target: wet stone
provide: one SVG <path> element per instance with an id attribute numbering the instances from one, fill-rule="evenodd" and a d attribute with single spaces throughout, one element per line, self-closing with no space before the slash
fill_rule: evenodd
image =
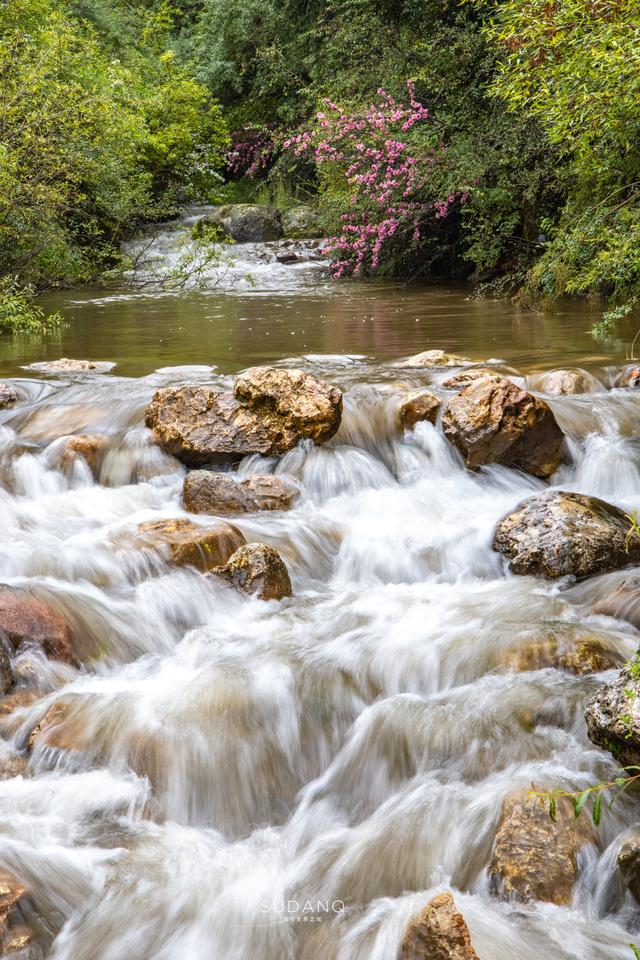
<path id="1" fill-rule="evenodd" d="M 225 566 L 212 571 L 235 586 L 250 594 L 255 594 L 262 600 L 283 599 L 292 595 L 291 583 L 287 567 L 277 551 L 272 547 L 258 543 L 252 543 L 242 547 L 233 554 Z"/>
<path id="2" fill-rule="evenodd" d="M 442 399 L 429 391 L 417 391 L 409 395 L 403 402 L 400 408 L 399 414 L 401 426 L 405 430 L 410 430 L 419 422 L 425 421 L 435 424 Z"/>
<path id="3" fill-rule="evenodd" d="M 193 513 L 228 514 L 252 512 L 262 510 L 285 510 L 289 509 L 298 492 L 296 488 L 276 476 L 268 475 L 237 479 L 231 475 L 202 470 L 188 472 L 183 485 L 183 500 L 185 509 Z"/>
<path id="4" fill-rule="evenodd" d="M 472 944 L 469 932 L 463 916 L 457 909 L 452 894 L 445 892 L 434 897 L 420 913 L 412 919 L 404 937 L 397 960 L 479 960 Z"/>
<path id="5" fill-rule="evenodd" d="M 150 521 L 139 524 L 137 536 L 131 545 L 141 547 L 167 547 L 172 562 L 179 566 L 192 566 L 202 572 L 207 572 L 225 563 L 238 548 L 246 542 L 240 530 L 231 524 L 224 522 L 219 522 L 212 526 L 202 527 L 185 518 Z"/>
<path id="6" fill-rule="evenodd" d="M 74 651 L 70 629 L 64 618 L 47 603 L 24 592 L 0 589 L 0 631 L 15 651 L 26 645 L 34 644 L 41 647 L 49 658 L 72 664 L 77 663 Z"/>
<path id="7" fill-rule="evenodd" d="M 17 402 L 19 398 L 17 391 L 9 384 L 0 381 L 0 410 L 10 406 L 11 406 Z"/>

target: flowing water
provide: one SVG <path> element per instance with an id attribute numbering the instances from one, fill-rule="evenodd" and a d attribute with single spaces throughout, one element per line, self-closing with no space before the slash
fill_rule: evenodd
<path id="1" fill-rule="evenodd" d="M 497 465 L 471 474 L 437 428 L 425 422 L 403 437 L 395 423 L 403 387 L 429 383 L 437 390 L 444 373 L 403 367 L 397 358 L 435 347 L 453 349 L 522 378 L 538 369 L 579 364 L 595 376 L 592 394 L 548 400 L 569 439 L 571 462 L 552 479 L 553 485 L 598 495 L 632 510 L 640 488 L 640 398 L 632 391 L 608 388 L 624 360 L 626 344 L 593 340 L 589 309 L 576 305 L 552 317 L 518 313 L 506 303 L 476 303 L 465 290 L 331 282 L 315 259 L 280 265 L 277 246 L 236 249 L 235 264 L 213 291 L 71 292 L 50 300 L 64 308 L 70 323 L 49 341 L 4 342 L 0 374 L 15 384 L 22 402 L 0 414 L 0 578 L 51 602 L 70 622 L 82 668 L 54 664 L 28 650 L 19 655 L 14 672 L 40 696 L 3 719 L 3 756 L 25 749 L 29 733 L 51 705 L 63 700 L 67 716 L 58 742 L 33 749 L 25 775 L 0 781 L 0 865 L 28 885 L 44 955 L 59 960 L 394 960 L 409 917 L 439 890 L 453 889 L 480 960 L 630 960 L 638 912 L 617 881 L 615 859 L 621 836 L 637 816 L 631 799 L 606 812 L 594 842 L 581 853 L 579 880 L 571 907 L 503 901 L 491 890 L 487 869 L 504 799 L 519 788 L 583 787 L 616 771 L 614 763 L 587 740 L 583 715 L 584 703 L 612 673 L 581 676 L 550 667 L 513 670 L 515 660 L 543 640 L 570 644 L 591 636 L 624 658 L 638 646 L 634 627 L 591 613 L 594 602 L 619 575 L 600 576 L 578 586 L 509 575 L 490 545 L 496 520 L 543 483 Z M 344 420 L 337 437 L 320 449 L 304 445 L 277 461 L 250 457 L 238 467 L 241 474 L 272 472 L 295 478 L 302 494 L 291 512 L 243 515 L 234 520 L 246 537 L 276 546 L 291 570 L 294 598 L 280 602 L 251 599 L 216 580 L 115 546 L 140 521 L 181 515 L 183 468 L 153 445 L 143 423 L 144 407 L 158 386 L 192 381 L 229 386 L 233 371 L 257 362 L 302 366 L 346 390 Z M 97 482 L 83 461 L 64 459 L 65 436 L 101 433 L 108 441 Z M 39 363 L 59 356 L 86 357 L 106 364 L 86 373 L 50 372 Z"/>

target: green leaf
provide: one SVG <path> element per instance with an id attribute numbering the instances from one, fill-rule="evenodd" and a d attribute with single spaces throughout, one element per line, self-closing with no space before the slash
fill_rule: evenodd
<path id="1" fill-rule="evenodd" d="M 580 794 L 578 798 L 573 798 L 574 816 L 578 818 L 584 806 L 590 795 L 590 790 L 586 789 Z"/>
<path id="2" fill-rule="evenodd" d="M 556 811 L 557 807 L 556 802 L 556 798 L 553 796 L 549 796 L 549 813 L 550 819 L 554 822 L 556 822 Z"/>
<path id="3" fill-rule="evenodd" d="M 601 817 L 601 812 L 602 792 L 598 793 L 594 802 L 592 813 L 593 822 L 597 827 L 600 823 Z"/>

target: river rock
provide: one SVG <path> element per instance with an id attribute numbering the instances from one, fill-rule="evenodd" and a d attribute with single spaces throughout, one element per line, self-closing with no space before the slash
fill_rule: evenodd
<path id="1" fill-rule="evenodd" d="M 623 840 L 618 852 L 617 863 L 623 882 L 627 886 L 638 903 L 640 903 L 640 826 L 635 826 Z"/>
<path id="2" fill-rule="evenodd" d="M 323 234 L 318 213 L 309 205 L 299 205 L 282 211 L 281 216 L 282 229 L 285 237 L 296 239 L 306 239 L 321 238 Z"/>
<path id="3" fill-rule="evenodd" d="M 97 476 L 101 460 L 108 443 L 108 438 L 103 435 L 82 434 L 70 437 L 65 446 L 62 456 L 61 462 L 63 469 L 72 466 L 78 456 L 84 459 L 93 474 Z"/>
<path id="4" fill-rule="evenodd" d="M 2 957 L 15 957 L 17 951 L 21 951 L 29 945 L 33 939 L 33 932 L 25 925 L 22 913 L 24 902 L 28 894 L 27 887 L 16 879 L 11 873 L 1 869 L 0 874 L 0 941 Z"/>
<path id="5" fill-rule="evenodd" d="M 401 366 L 424 367 L 452 367 L 468 365 L 472 362 L 466 358 L 447 353 L 443 350 L 436 349 L 421 352 L 400 363 Z"/>
<path id="6" fill-rule="evenodd" d="M 640 559 L 640 539 L 628 538 L 629 522 L 620 509 L 597 498 L 554 490 L 534 496 L 522 502 L 515 510 L 500 521 L 494 534 L 493 548 L 510 559 L 510 569 L 517 574 L 536 574 L 554 578 L 570 575 L 582 577 L 595 573 L 622 567 Z"/>
<path id="7" fill-rule="evenodd" d="M 588 703 L 585 712 L 585 716 L 589 738 L 597 745 L 610 752 L 622 766 L 640 765 L 640 678 L 634 676 L 630 669 L 624 668 L 615 680 L 602 686 Z"/>
<path id="8" fill-rule="evenodd" d="M 43 369 L 54 371 L 77 372 L 95 371 L 100 369 L 100 365 L 92 361 L 79 359 L 61 358 L 57 360 L 42 362 L 39 366 Z"/>
<path id="9" fill-rule="evenodd" d="M 10 385 L 0 381 L 0 409 L 2 409 L 12 405 L 18 401 L 19 397 L 17 391 Z"/>
<path id="10" fill-rule="evenodd" d="M 39 746 L 66 751 L 86 752 L 96 745 L 89 727 L 86 715 L 82 708 L 82 699 L 77 697 L 57 700 L 51 704 L 30 732 L 26 745 L 30 753 Z"/>
<path id="11" fill-rule="evenodd" d="M 551 396 L 575 395 L 587 393 L 592 390 L 592 382 L 588 374 L 580 369 L 558 369 L 529 377 L 527 381 L 530 387 Z"/>
<path id="12" fill-rule="evenodd" d="M 445 435 L 461 452 L 468 467 L 475 469 L 482 465 L 494 462 L 519 468 L 537 477 L 548 478 L 561 465 L 564 436 L 547 404 L 505 379 L 483 378 L 473 382 L 449 401 L 442 423 Z"/>
<path id="13" fill-rule="evenodd" d="M 505 665 L 510 669 L 520 672 L 550 668 L 560 669 L 580 676 L 612 669 L 620 669 L 626 660 L 624 656 L 597 636 L 584 636 L 575 638 L 552 635 L 541 639 L 522 644 L 506 652 Z"/>
<path id="14" fill-rule="evenodd" d="M 14 678 L 12 669 L 11 660 L 7 652 L 1 644 L 0 647 L 0 694 L 3 695 L 7 693 L 10 689 L 12 687 Z"/>
<path id="15" fill-rule="evenodd" d="M 146 411 L 146 423 L 153 431 L 155 440 L 168 452 L 188 463 L 197 465 L 220 459 L 235 459 L 251 454 L 278 456 L 293 448 L 300 440 L 310 439 L 319 444 L 333 436 L 340 424 L 342 412 L 342 395 L 340 390 L 323 381 L 296 370 L 287 370 L 265 367 L 247 370 L 237 378 L 233 394 L 203 386 L 190 385 L 177 388 L 165 388 L 157 391 Z"/>
<path id="16" fill-rule="evenodd" d="M 475 381 L 490 379 L 499 380 L 504 379 L 501 375 L 487 368 L 475 368 L 461 371 L 443 382 L 444 389 L 461 390 Z"/>
<path id="17" fill-rule="evenodd" d="M 591 828 L 586 818 L 576 820 L 570 799 L 558 798 L 555 822 L 550 819 L 548 808 L 528 796 L 527 791 L 519 791 L 506 799 L 489 868 L 489 876 L 495 889 L 507 899 L 538 900 L 563 905 L 570 904 L 578 872 L 577 856 L 581 847 L 592 840 Z"/>
<path id="18" fill-rule="evenodd" d="M 626 578 L 594 605 L 592 609 L 593 614 L 601 615 L 623 620 L 630 623 L 640 630 L 640 576 L 635 575 Z"/>
<path id="19" fill-rule="evenodd" d="M 472 945 L 470 935 L 463 916 L 457 910 L 452 894 L 447 891 L 434 897 L 419 914 L 412 919 L 404 937 L 397 960 L 479 960 Z"/>
<path id="20" fill-rule="evenodd" d="M 0 761 L 0 780 L 7 780 L 19 776 L 24 776 L 27 770 L 28 762 L 26 757 L 16 753 L 4 757 Z"/>
<path id="21" fill-rule="evenodd" d="M 230 558 L 226 564 L 213 571 L 217 575 L 222 577 L 235 586 L 264 600 L 281 599 L 292 596 L 291 583 L 287 567 L 277 551 L 272 547 L 259 543 L 251 543 L 240 548 Z"/>
<path id="22" fill-rule="evenodd" d="M 228 204 L 212 209 L 201 222 L 221 226 L 227 235 L 238 243 L 273 241 L 280 239 L 283 234 L 280 212 L 274 207 L 255 204 Z"/>
<path id="23" fill-rule="evenodd" d="M 441 403 L 440 398 L 429 391 L 418 391 L 411 394 L 405 399 L 400 408 L 399 414 L 401 426 L 405 430 L 411 430 L 419 422 L 426 421 L 435 424 Z"/>
<path id="24" fill-rule="evenodd" d="M 635 364 L 624 369 L 618 376 L 615 381 L 615 386 L 635 389 L 640 386 L 640 368 Z"/>
<path id="25" fill-rule="evenodd" d="M 70 664 L 76 664 L 70 629 L 64 618 L 47 603 L 21 591 L 0 589 L 0 633 L 6 637 L 15 652 L 24 645 L 33 644 L 41 646 L 48 657 Z"/>
<path id="26" fill-rule="evenodd" d="M 262 510 L 288 510 L 297 494 L 297 489 L 274 475 L 254 476 L 237 481 L 232 475 L 203 470 L 196 470 L 188 472 L 183 485 L 183 500 L 185 509 L 193 513 L 227 514 L 252 512 Z"/>
<path id="27" fill-rule="evenodd" d="M 167 546 L 172 562 L 179 566 L 192 566 L 203 572 L 207 572 L 225 563 L 240 546 L 246 543 L 244 536 L 235 526 L 225 522 L 217 522 L 214 526 L 202 527 L 185 518 L 150 521 L 139 524 L 135 545 L 146 547 Z"/>

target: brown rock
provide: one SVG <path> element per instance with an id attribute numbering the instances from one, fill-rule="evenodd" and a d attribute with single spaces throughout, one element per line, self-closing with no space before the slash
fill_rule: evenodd
<path id="1" fill-rule="evenodd" d="M 447 379 L 443 384 L 444 388 L 460 390 L 472 383 L 478 380 L 484 380 L 489 379 L 500 380 L 505 378 L 488 368 L 472 368 L 474 369 L 464 370 Z"/>
<path id="2" fill-rule="evenodd" d="M 150 521 L 139 525 L 136 545 L 150 547 L 167 546 L 173 563 L 180 566 L 193 566 L 202 572 L 207 572 L 225 563 L 238 548 L 246 542 L 241 532 L 234 526 L 223 521 L 208 527 L 201 527 L 186 518 Z"/>
<path id="3" fill-rule="evenodd" d="M 527 381 L 531 388 L 552 396 L 573 395 L 587 393 L 592 390 L 592 381 L 589 375 L 585 371 L 578 369 L 558 369 L 529 377 Z"/>
<path id="4" fill-rule="evenodd" d="M 621 510 L 597 498 L 558 491 L 547 491 L 526 500 L 499 522 L 494 536 L 493 547 L 510 559 L 511 570 L 517 574 L 539 574 L 551 578 L 570 575 L 582 577 L 598 572 L 620 568 L 640 559 L 640 540 L 628 538 L 629 522 Z"/>
<path id="5" fill-rule="evenodd" d="M 83 752 L 89 750 L 93 745 L 93 739 L 88 727 L 80 698 L 68 698 L 55 701 L 47 710 L 32 730 L 28 738 L 27 745 L 29 751 L 33 751 L 36 747 L 44 746 L 61 750 Z"/>
<path id="6" fill-rule="evenodd" d="M 289 509 L 298 492 L 291 484 L 273 475 L 255 476 L 239 480 L 230 475 L 203 470 L 195 470 L 188 473 L 183 484 L 183 501 L 186 509 L 193 513 L 208 513 L 219 514 L 244 513 L 262 510 L 285 510 Z"/>
<path id="7" fill-rule="evenodd" d="M 607 646 L 601 638 L 595 636 L 578 638 L 575 642 L 555 636 L 520 646 L 507 652 L 505 664 L 508 668 L 521 672 L 550 668 L 562 669 L 580 676 L 622 667 L 626 659 L 615 650 Z"/>
<path id="8" fill-rule="evenodd" d="M 501 823 L 497 833 L 489 871 L 493 883 L 503 896 L 524 901 L 537 900 L 563 905 L 571 903 L 573 889 L 578 873 L 577 855 L 581 847 L 592 840 L 591 828 L 586 818 L 576 819 L 569 798 L 558 798 L 556 820 L 552 822 L 547 808 L 528 796 L 526 791 L 521 791 L 507 798 L 503 806 Z"/>
<path id="9" fill-rule="evenodd" d="M 588 736 L 597 745 L 610 752 L 622 766 L 640 765 L 640 678 L 633 676 L 631 670 L 624 668 L 615 680 L 600 687 L 593 698 L 588 703 L 585 712 Z"/>
<path id="10" fill-rule="evenodd" d="M 0 694 L 5 695 L 13 685 L 14 679 L 11 660 L 4 646 L 0 645 Z"/>
<path id="11" fill-rule="evenodd" d="M 624 369 L 619 375 L 615 381 L 615 387 L 625 387 L 634 389 L 640 386 L 640 368 L 635 364 Z"/>
<path id="12" fill-rule="evenodd" d="M 49 658 L 72 664 L 76 663 L 70 629 L 65 620 L 47 603 L 21 591 L 2 589 L 0 593 L 0 633 L 4 634 L 14 650 L 18 650 L 22 645 L 30 643 L 40 645 Z"/>
<path id="13" fill-rule="evenodd" d="M 269 474 L 265 475 L 253 475 L 241 481 L 241 485 L 252 497 L 258 505 L 259 510 L 288 510 L 297 498 L 299 492 L 297 488 L 290 483 L 275 475 Z"/>
<path id="14" fill-rule="evenodd" d="M 446 436 L 461 452 L 468 467 L 475 469 L 484 464 L 495 462 L 519 468 L 535 476 L 546 478 L 555 472 L 562 462 L 562 448 L 564 436 L 549 407 L 542 401 L 505 379 L 483 378 L 473 382 L 449 402 L 443 418 L 443 428 Z"/>
<path id="15" fill-rule="evenodd" d="M 429 391 L 418 391 L 409 395 L 401 405 L 399 413 L 401 426 L 405 430 L 410 430 L 419 422 L 426 421 L 435 424 L 441 403 L 441 399 Z"/>
<path id="16" fill-rule="evenodd" d="M 441 350 L 428 350 L 415 355 L 400 363 L 403 366 L 426 367 L 449 367 L 462 366 L 472 363 L 467 358 L 463 358 L 453 354 L 449 354 Z"/>
<path id="17" fill-rule="evenodd" d="M 201 464 L 222 459 L 236 459 L 249 454 L 280 455 L 291 449 L 302 439 L 311 439 L 318 444 L 332 437 L 340 425 L 342 410 L 342 395 L 338 389 L 296 370 L 290 371 L 266 367 L 247 370 L 237 379 L 233 394 L 208 387 L 194 385 L 158 390 L 146 410 L 146 423 L 153 431 L 155 440 L 168 452 L 190 464 Z"/>
<path id="18" fill-rule="evenodd" d="M 594 614 L 607 616 L 626 621 L 640 629 L 640 576 L 631 576 L 623 580 L 609 593 L 596 603 L 592 609 Z"/>
<path id="19" fill-rule="evenodd" d="M 10 385 L 0 381 L 0 409 L 2 409 L 12 405 L 18 401 L 19 397 L 17 391 Z"/>
<path id="20" fill-rule="evenodd" d="M 479 960 L 472 945 L 468 929 L 463 917 L 457 910 L 452 894 L 447 892 L 435 896 L 427 905 L 422 912 L 412 919 L 402 942 L 398 960 Z"/>
<path id="21" fill-rule="evenodd" d="M 3 957 L 14 957 L 23 956 L 17 951 L 23 951 L 34 941 L 34 932 L 25 924 L 23 913 L 28 895 L 28 888 L 8 872 L 3 870 L 0 873 L 0 950 Z"/>
<path id="22" fill-rule="evenodd" d="M 624 839 L 618 852 L 617 863 L 623 881 L 630 890 L 636 900 L 640 903 L 640 828 L 636 826 Z"/>
<path id="23" fill-rule="evenodd" d="M 28 763 L 27 758 L 19 754 L 13 754 L 0 760 L 0 780 L 7 780 L 15 777 L 24 775 L 26 771 Z"/>
<path id="24" fill-rule="evenodd" d="M 292 595 L 291 583 L 288 571 L 284 562 L 276 550 L 264 544 L 252 543 L 242 547 L 233 554 L 227 563 L 214 571 L 218 575 L 239 588 L 264 600 L 281 599 Z"/>
<path id="25" fill-rule="evenodd" d="M 87 463 L 93 474 L 97 475 L 101 459 L 108 442 L 108 437 L 99 435 L 83 434 L 70 437 L 66 444 L 62 457 L 62 464 L 63 468 L 71 465 L 78 456 L 83 458 Z"/>

